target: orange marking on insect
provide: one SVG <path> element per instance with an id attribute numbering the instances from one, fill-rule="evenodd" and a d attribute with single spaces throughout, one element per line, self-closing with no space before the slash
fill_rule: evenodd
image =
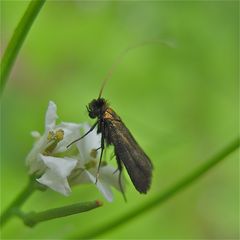
<path id="1" fill-rule="evenodd" d="M 103 118 L 106 119 L 110 119 L 114 120 L 114 118 L 112 114 L 112 111 L 109 107 L 104 113 Z"/>

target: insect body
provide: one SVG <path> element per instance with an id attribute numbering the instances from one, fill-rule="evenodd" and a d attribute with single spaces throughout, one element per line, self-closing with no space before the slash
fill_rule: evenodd
<path id="1" fill-rule="evenodd" d="M 71 143 L 71 144 L 83 138 L 97 126 L 98 129 L 97 132 L 102 134 L 101 143 L 101 151 L 99 167 L 101 163 L 103 151 L 106 145 L 113 145 L 119 171 L 121 176 L 122 168 L 123 168 L 122 163 L 126 168 L 128 173 L 136 189 L 141 193 L 145 193 L 149 190 L 151 182 L 152 172 L 152 165 L 150 160 L 138 144 L 119 116 L 115 112 L 114 110 L 110 108 L 108 104 L 104 98 L 99 98 L 91 101 L 87 108 L 90 118 L 97 118 L 96 123 L 92 126 L 90 130 L 80 138 Z M 122 190 L 122 187 L 120 182 L 120 186 Z"/>

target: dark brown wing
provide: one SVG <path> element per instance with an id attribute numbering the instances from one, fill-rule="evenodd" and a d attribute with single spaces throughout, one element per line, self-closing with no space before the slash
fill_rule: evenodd
<path id="1" fill-rule="evenodd" d="M 116 158 L 122 162 L 125 166 L 130 177 L 136 189 L 141 193 L 146 193 L 149 189 L 151 184 L 152 172 L 153 167 L 150 160 L 135 140 L 131 133 L 117 115 L 114 111 L 113 113 L 117 118 L 112 117 L 105 120 L 108 136 L 109 143 L 114 145 Z"/>

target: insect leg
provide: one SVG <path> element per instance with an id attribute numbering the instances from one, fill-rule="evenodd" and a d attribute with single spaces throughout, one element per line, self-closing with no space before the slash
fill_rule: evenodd
<path id="1" fill-rule="evenodd" d="M 110 160 L 111 160 L 116 156 L 115 153 L 112 153 L 111 158 L 110 156 Z"/>
<path id="2" fill-rule="evenodd" d="M 127 201 L 127 199 L 125 194 L 124 191 L 121 179 L 122 177 L 122 171 L 123 169 L 121 160 L 117 157 L 119 156 L 116 156 L 116 157 L 118 168 L 114 173 L 119 170 L 119 180 L 118 178 L 120 190 L 122 194 L 125 201 L 126 203 Z"/>
<path id="3" fill-rule="evenodd" d="M 102 133 L 101 140 L 101 149 L 100 158 L 97 170 L 96 179 L 96 181 L 95 183 L 96 185 L 99 177 L 99 173 L 101 165 L 103 153 L 105 146 L 104 142 L 105 130 L 105 126 L 103 121 L 101 124 L 101 128 L 103 128 L 101 132 Z"/>
<path id="4" fill-rule="evenodd" d="M 100 121 L 97 120 L 95 124 L 94 122 L 94 125 L 88 130 L 90 131 L 87 131 L 84 135 L 70 143 L 71 144 L 67 145 L 67 147 L 68 149 L 71 145 L 80 140 L 90 133 L 90 132 L 94 130 L 94 129 L 98 123 Z"/>

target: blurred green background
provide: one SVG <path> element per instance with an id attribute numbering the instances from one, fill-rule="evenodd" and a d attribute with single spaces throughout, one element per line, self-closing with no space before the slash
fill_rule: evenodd
<path id="1" fill-rule="evenodd" d="M 103 2 L 71 1 L 48 1 L 44 6 L 36 20 L 21 50 L 2 97 L 1 110 L 1 209 L 5 208 L 27 183 L 27 171 L 24 160 L 33 143 L 30 131 L 35 130 L 44 131 L 44 116 L 49 99 L 57 103 L 60 120 L 76 122 L 90 122 L 85 107 L 92 99 L 97 97 L 104 77 L 119 54 L 130 45 L 147 40 L 157 39 L 174 43 L 175 47 L 171 48 L 160 44 L 144 46 L 128 53 L 105 87 L 103 95 L 120 116 L 152 160 L 155 167 L 151 191 L 146 195 L 140 195 L 129 181 L 127 188 L 128 203 L 124 202 L 120 193 L 115 191 L 115 201 L 111 203 L 105 202 L 94 186 L 87 185 L 74 188 L 71 196 L 67 198 L 50 190 L 44 193 L 35 193 L 23 207 L 25 211 L 39 211 L 81 201 L 100 199 L 104 201 L 104 207 L 83 214 L 42 223 L 31 229 L 27 227 L 17 218 L 12 219 L 3 229 L 1 238 L 22 239 L 42 239 L 67 238 L 94 229 L 107 220 L 115 219 L 169 186 L 221 149 L 238 134 L 238 113 L 239 7 L 238 1 L 148 2 L 109 1 Z M 178 194 L 163 205 L 156 208 L 115 230 L 104 234 L 102 238 L 211 239 L 239 239 L 239 216 L 238 155 L 236 151 L 218 166 L 185 191 Z M 16 25 L 28 5 L 28 1 L 1 1 L 1 50 L 3 51 Z"/>

